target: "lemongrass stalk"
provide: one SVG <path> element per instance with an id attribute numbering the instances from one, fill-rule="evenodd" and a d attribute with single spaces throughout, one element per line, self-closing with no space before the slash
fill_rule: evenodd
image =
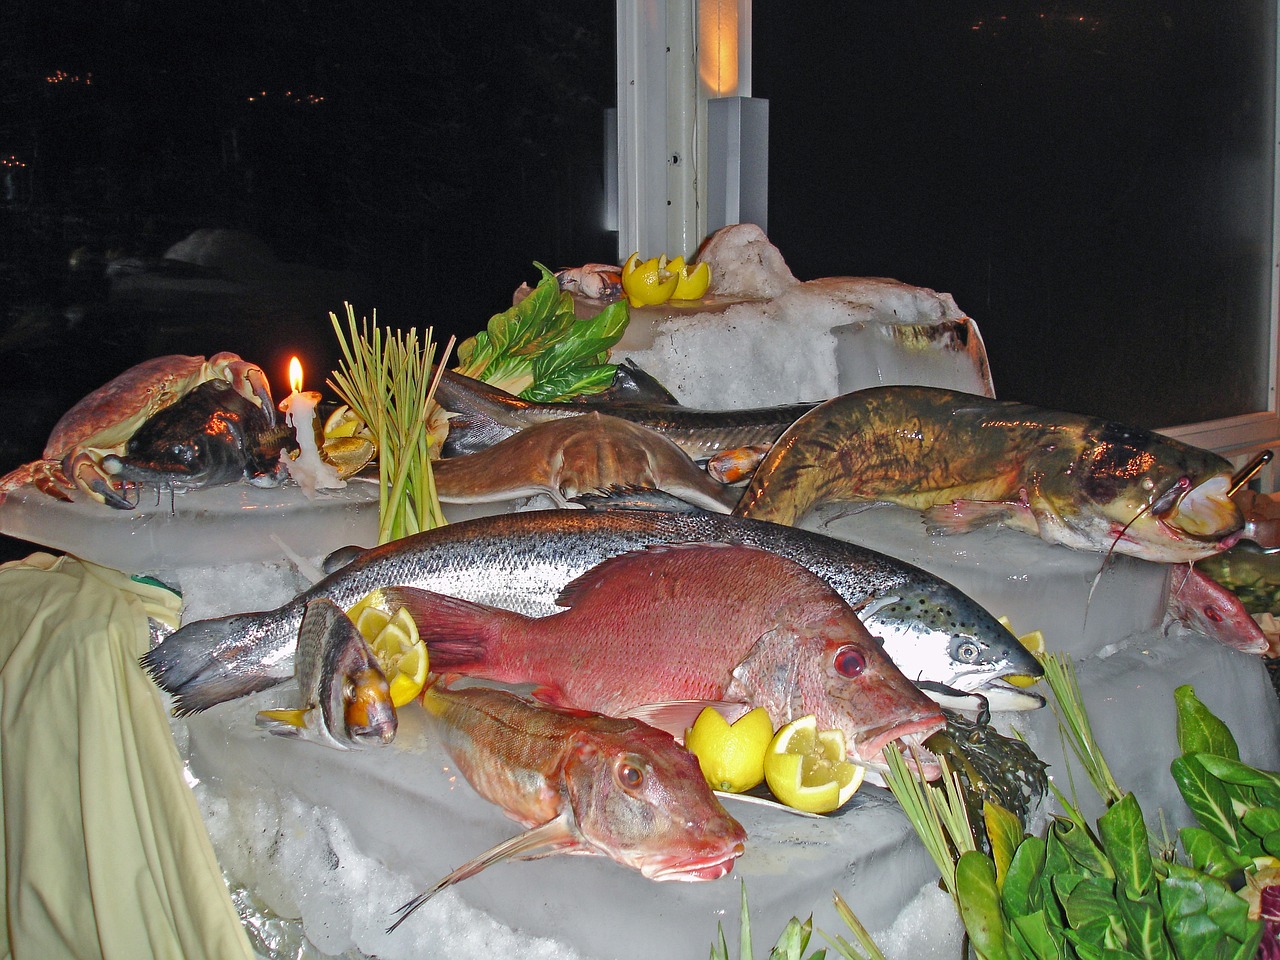
<path id="1" fill-rule="evenodd" d="M 1053 695 L 1053 709 L 1059 722 L 1059 727 L 1100 797 L 1109 806 L 1123 797 L 1124 793 L 1114 778 L 1093 733 L 1078 684 L 1074 667 L 1070 660 L 1061 655 L 1049 654 L 1042 658 L 1045 680 Z"/>

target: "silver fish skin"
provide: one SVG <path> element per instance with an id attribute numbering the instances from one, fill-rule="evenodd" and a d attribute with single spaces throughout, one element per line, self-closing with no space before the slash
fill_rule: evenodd
<path id="1" fill-rule="evenodd" d="M 531 859 L 565 852 L 604 855 L 654 881 L 710 881 L 727 875 L 745 847 L 746 831 L 724 808 L 705 780 L 695 758 L 669 735 L 640 721 L 535 705 L 509 692 L 478 686 L 450 690 L 434 683 L 421 696 L 433 730 L 466 779 L 478 793 L 528 829 L 457 868 L 429 890 L 400 907 L 391 930 L 442 889 L 504 859 Z"/>
<path id="2" fill-rule="evenodd" d="M 695 460 L 702 461 L 719 452 L 760 443 L 771 443 L 802 415 L 816 406 L 817 402 L 728 410 L 708 410 L 663 403 L 594 401 L 588 397 L 565 403 L 541 403 L 521 399 L 489 384 L 445 370 L 435 390 L 435 400 L 453 415 L 443 451 L 446 457 L 475 453 L 534 424 L 581 414 L 586 407 L 645 426 L 671 439 Z"/>
<path id="3" fill-rule="evenodd" d="M 308 603 L 299 628 L 297 649 L 294 661 L 300 700 L 296 708 L 260 711 L 255 723 L 275 735 L 312 741 L 341 751 L 368 743 L 389 743 L 395 738 L 398 722 L 388 683 L 368 644 L 345 612 L 331 601 L 321 598 Z"/>
<path id="4" fill-rule="evenodd" d="M 857 545 L 803 529 L 677 507 L 676 498 L 653 497 L 648 502 L 672 509 L 545 510 L 489 516 L 451 524 L 363 551 L 292 601 L 274 610 L 195 621 L 184 625 L 142 658 L 142 664 L 160 687 L 174 696 L 174 715 L 183 716 L 275 685 L 291 677 L 298 629 L 307 602 L 324 596 L 347 610 L 373 589 L 391 585 L 416 587 L 537 617 L 561 611 L 555 600 L 565 585 L 605 559 L 659 543 L 720 542 L 761 547 L 799 563 L 827 581 L 855 611 L 906 676 L 991 698 L 991 709 L 1030 709 L 1044 704 L 1037 696 L 998 682 L 1008 674 L 1040 676 L 1043 668 L 1009 631 L 973 599 L 945 581 L 917 567 Z"/>

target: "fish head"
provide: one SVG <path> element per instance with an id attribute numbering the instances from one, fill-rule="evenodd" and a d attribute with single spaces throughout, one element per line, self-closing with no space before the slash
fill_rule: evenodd
<path id="1" fill-rule="evenodd" d="M 1003 681 L 1007 676 L 1038 678 L 1044 673 L 1040 663 L 1005 626 L 969 596 L 941 581 L 903 585 L 897 592 L 877 598 L 858 611 L 861 620 L 903 674 L 938 700 L 943 688 L 968 696 L 968 704 L 948 698 L 941 705 L 973 709 L 977 696 L 985 699 L 990 710 L 1030 710 L 1043 706 L 1044 698 Z"/>
<path id="2" fill-rule="evenodd" d="M 1229 461 L 1213 453 L 1143 429 L 1105 421 L 1084 434 L 1079 450 L 1070 451 L 1070 461 L 1048 473 L 1036 484 L 1054 512 L 1066 525 L 1093 526 L 1095 546 L 1157 562 L 1189 562 L 1229 549 L 1240 537 L 1245 523 L 1242 513 L 1230 496 L 1233 468 Z M 1067 453 L 1067 445 L 1047 444 L 1051 457 Z"/>
<path id="3" fill-rule="evenodd" d="M 833 607 L 825 618 L 791 621 L 784 618 L 756 642 L 746 659 L 736 667 L 725 699 L 737 699 L 766 708 L 777 724 L 813 713 L 820 728 L 842 730 L 850 759 L 863 765 L 884 767 L 883 747 L 899 738 L 916 747 L 946 723 L 940 708 L 903 674 L 850 608 Z"/>
<path id="4" fill-rule="evenodd" d="M 343 610 L 330 600 L 323 598 L 309 601 L 300 630 L 296 668 L 301 686 L 303 676 L 307 675 L 311 701 L 320 705 L 324 727 L 338 741 L 389 743 L 395 738 L 398 723 L 388 681 L 375 655 L 361 633 Z M 318 657 L 318 666 L 310 667 L 310 659 Z"/>
<path id="5" fill-rule="evenodd" d="M 614 732 L 584 731 L 574 736 L 570 758 L 563 768 L 565 790 L 579 833 L 594 849 L 654 880 L 698 881 L 717 879 L 728 874 L 745 848 L 746 831 L 723 807 L 707 783 L 695 757 L 664 732 L 635 720 Z"/>
<path id="6" fill-rule="evenodd" d="M 348 674 L 345 679 L 343 719 L 346 732 L 351 739 L 358 742 L 390 743 L 394 740 L 398 725 L 397 713 L 392 701 L 388 680 L 376 663 Z"/>

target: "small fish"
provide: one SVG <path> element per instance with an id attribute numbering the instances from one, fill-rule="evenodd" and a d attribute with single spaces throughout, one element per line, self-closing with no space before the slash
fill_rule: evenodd
<path id="1" fill-rule="evenodd" d="M 365 640 L 345 612 L 327 598 L 309 601 L 301 623 L 294 663 L 300 698 L 299 707 L 259 711 L 255 722 L 275 735 L 309 740 L 341 750 L 369 742 L 390 743 L 397 731 L 397 716 L 386 677 Z"/>
<path id="2" fill-rule="evenodd" d="M 656 546 L 610 558 L 568 584 L 557 599 L 563 611 L 546 617 L 532 617 L 406 586 L 383 588 L 384 602 L 408 609 L 428 647 L 434 669 L 506 683 L 535 683 L 534 697 L 549 704 L 618 716 L 637 715 L 663 728 L 681 731 L 692 722 L 700 701 L 763 706 L 778 725 L 812 713 L 821 728 L 843 731 L 851 757 L 865 765 L 883 765 L 882 747 L 902 737 L 918 742 L 945 724 L 940 709 L 899 671 L 840 595 L 801 565 L 759 548 L 713 543 Z M 675 702 L 684 705 L 678 716 L 667 712 Z"/>
<path id="3" fill-rule="evenodd" d="M 1169 588 L 1168 611 L 1170 617 L 1209 637 L 1245 653 L 1264 654 L 1269 650 L 1269 643 L 1262 629 L 1245 608 L 1237 595 L 1188 564 L 1179 564 L 1171 567 Z"/>
<path id="4" fill-rule="evenodd" d="M 463 456 L 443 458 L 434 462 L 433 475 L 438 496 L 443 502 L 482 503 L 540 494 L 548 494 L 560 507 L 572 507 L 575 496 L 619 486 L 659 489 L 709 510 L 728 514 L 740 495 L 703 472 L 674 442 L 646 427 L 593 410 L 578 415 L 530 426 L 484 450 Z"/>
<path id="5" fill-rule="evenodd" d="M 426 689 L 421 700 L 448 753 L 477 792 L 528 829 L 456 869 L 429 890 L 402 905 L 388 933 L 439 891 L 501 860 L 573 853 L 604 855 L 654 881 L 707 881 L 726 876 L 744 850 L 746 831 L 724 809 L 707 784 L 694 757 L 667 734 L 639 721 L 535 705 L 506 691 L 477 687 L 453 690 L 435 684 Z"/>
<path id="6" fill-rule="evenodd" d="M 1111 550 L 1155 562 L 1189 562 L 1227 549 L 1238 540 L 1244 519 L 1229 495 L 1234 469 L 1224 458 L 1138 427 L 938 388 L 914 386 L 887 386 L 858 391 L 822 403 L 790 426 L 759 465 L 734 515 L 793 525 L 813 507 L 834 501 L 887 501 L 924 512 L 931 533 L 956 533 L 996 523 L 1069 547 L 1102 552 Z"/>
<path id="7" fill-rule="evenodd" d="M 771 443 L 794 421 L 817 404 L 806 403 L 733 410 L 704 410 L 673 404 L 628 400 L 624 402 L 595 401 L 589 396 L 567 403 L 540 403 L 519 398 L 486 383 L 446 370 L 437 384 L 434 398 L 451 415 L 443 451 L 446 457 L 477 452 L 533 424 L 581 414 L 584 406 L 646 426 L 676 442 L 691 458 L 700 462 L 720 451 L 760 443 Z"/>
<path id="8" fill-rule="evenodd" d="M 454 523 L 356 553 L 343 567 L 326 566 L 330 575 L 279 608 L 189 622 L 143 656 L 142 663 L 159 686 L 174 696 L 175 715 L 188 715 L 291 679 L 300 620 L 308 600 L 326 596 L 347 609 L 372 590 L 391 584 L 412 586 L 541 617 L 557 612 L 556 598 L 567 583 L 607 558 L 655 544 L 716 541 L 758 546 L 793 560 L 827 581 L 856 611 L 902 671 L 914 681 L 928 681 L 988 697 L 992 710 L 1031 710 L 1044 703 L 1038 695 L 1000 682 L 1007 675 L 1041 676 L 1042 667 L 988 611 L 954 586 L 915 566 L 843 540 L 802 529 L 697 510 L 673 498 L 651 494 L 642 503 L 630 497 L 627 509 L 532 511 L 483 517 Z"/>

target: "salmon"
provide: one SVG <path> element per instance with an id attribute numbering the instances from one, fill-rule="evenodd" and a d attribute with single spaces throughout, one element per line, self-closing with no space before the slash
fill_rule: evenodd
<path id="1" fill-rule="evenodd" d="M 766 708 L 776 725 L 813 713 L 821 728 L 842 730 L 852 759 L 866 765 L 882 765 L 882 747 L 904 737 L 916 745 L 946 724 L 940 708 L 899 671 L 841 596 L 824 581 L 793 561 L 754 547 L 705 543 L 659 546 L 610 558 L 569 583 L 557 599 L 564 611 L 545 617 L 532 617 L 454 597 L 408 587 L 383 588 L 383 603 L 408 609 L 428 647 L 433 670 L 514 684 L 535 684 L 534 697 L 552 705 L 620 716 L 637 715 L 670 730 L 683 731 L 703 702 L 719 702 Z"/>

